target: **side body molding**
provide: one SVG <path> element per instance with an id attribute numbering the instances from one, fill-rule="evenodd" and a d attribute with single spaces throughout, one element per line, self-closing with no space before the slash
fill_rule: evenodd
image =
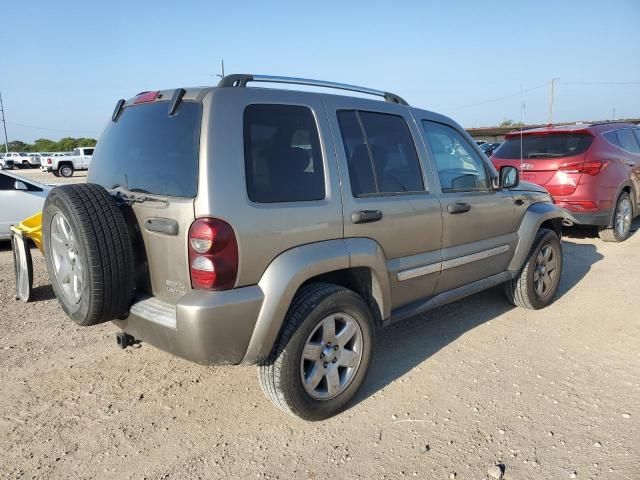
<path id="1" fill-rule="evenodd" d="M 284 252 L 273 260 L 260 279 L 258 286 L 264 295 L 264 300 L 246 351 L 241 363 L 252 364 L 261 361 L 270 353 L 279 333 L 289 307 L 297 290 L 309 279 L 315 276 L 352 267 L 367 267 L 371 269 L 372 295 L 378 304 L 383 318 L 390 316 L 390 287 L 384 255 L 380 246 L 371 239 L 357 239 L 338 239 L 303 245 Z"/>
<path id="2" fill-rule="evenodd" d="M 537 232 L 543 222 L 552 219 L 557 219 L 561 220 L 565 219 L 565 214 L 563 209 L 554 204 L 543 202 L 534 204 L 529 207 L 524 215 L 517 233 L 519 239 L 513 256 L 508 268 L 509 271 L 518 271 L 523 265 L 531 248 Z"/>

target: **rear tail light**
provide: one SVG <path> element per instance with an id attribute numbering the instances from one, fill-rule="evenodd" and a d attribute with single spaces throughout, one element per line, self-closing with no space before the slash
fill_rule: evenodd
<path id="1" fill-rule="evenodd" d="M 606 167 L 607 163 L 599 161 L 586 161 L 588 162 L 576 163 L 568 164 L 560 166 L 559 170 L 568 173 L 584 173 L 593 176 L 597 175 Z"/>
<path id="2" fill-rule="evenodd" d="M 207 290 L 225 290 L 233 288 L 236 280 L 238 268 L 238 250 L 237 241 L 233 230 L 230 225 L 221 220 L 213 218 L 199 218 L 191 226 L 188 239 L 188 245 L 190 272 L 192 288 Z"/>

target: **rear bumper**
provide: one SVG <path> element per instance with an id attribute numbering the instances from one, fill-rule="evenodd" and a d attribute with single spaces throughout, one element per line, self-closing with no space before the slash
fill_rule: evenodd
<path id="1" fill-rule="evenodd" d="M 40 168 L 41 171 L 47 172 L 52 171 L 52 167 L 51 166 L 41 165 Z"/>
<path id="2" fill-rule="evenodd" d="M 182 358 L 204 365 L 225 364 L 238 364 L 243 359 L 264 299 L 263 291 L 257 285 L 218 292 L 193 291 L 186 294 L 175 306 L 153 297 L 138 300 L 132 305 L 129 316 L 123 320 L 114 321 L 122 330 L 136 338 Z"/>
<path id="3" fill-rule="evenodd" d="M 590 213 L 579 213 L 570 211 L 565 209 L 567 219 L 574 224 L 578 225 L 597 226 L 606 226 L 610 224 L 611 220 L 611 211 L 608 210 Z"/>

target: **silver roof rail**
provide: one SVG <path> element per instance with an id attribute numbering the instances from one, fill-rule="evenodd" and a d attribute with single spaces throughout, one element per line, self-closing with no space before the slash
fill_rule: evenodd
<path id="1" fill-rule="evenodd" d="M 232 74 L 224 77 L 219 82 L 218 87 L 246 87 L 248 82 L 278 83 L 303 85 L 337 89 L 357 92 L 382 97 L 389 103 L 399 104 L 408 106 L 407 102 L 399 96 L 389 92 L 346 84 L 310 79 L 291 77 L 263 75 L 241 74 Z"/>

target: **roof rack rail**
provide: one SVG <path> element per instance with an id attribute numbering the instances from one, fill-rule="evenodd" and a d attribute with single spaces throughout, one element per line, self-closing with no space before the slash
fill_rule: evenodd
<path id="1" fill-rule="evenodd" d="M 408 106 L 409 104 L 401 97 L 392 93 L 373 89 L 346 84 L 317 80 L 301 78 L 280 76 L 241 74 L 232 74 L 224 77 L 219 82 L 218 87 L 246 87 L 248 82 L 280 83 L 313 86 L 352 91 L 382 97 L 389 103 L 393 103 Z"/>

